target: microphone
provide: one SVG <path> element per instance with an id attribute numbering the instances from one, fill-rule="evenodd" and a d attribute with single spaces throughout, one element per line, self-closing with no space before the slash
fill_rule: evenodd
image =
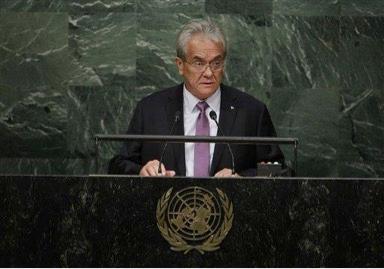
<path id="1" fill-rule="evenodd" d="M 210 118 L 215 122 L 218 128 L 218 130 L 222 137 L 224 134 L 221 129 L 217 121 L 217 115 L 215 111 L 213 110 L 211 110 L 209 114 Z M 235 173 L 235 171 L 234 156 L 231 147 L 229 143 L 226 143 L 227 146 L 231 156 L 232 166 L 232 175 L 236 174 Z"/>
<path id="2" fill-rule="evenodd" d="M 175 112 L 174 119 L 173 123 L 171 128 L 170 135 L 173 135 L 176 125 L 176 124 L 180 119 L 181 112 L 179 110 Z M 161 164 L 162 164 L 163 156 L 164 158 L 166 148 L 168 144 L 168 142 L 165 142 L 163 146 L 162 151 L 160 157 L 160 159 L 158 169 L 158 173 L 162 173 Z"/>

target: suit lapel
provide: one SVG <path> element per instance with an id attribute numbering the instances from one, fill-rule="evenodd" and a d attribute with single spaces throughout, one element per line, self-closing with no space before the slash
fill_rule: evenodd
<path id="1" fill-rule="evenodd" d="M 235 121 L 237 112 L 236 101 L 236 96 L 232 94 L 232 92 L 225 86 L 221 84 L 221 102 L 220 109 L 219 124 L 220 128 L 224 134 L 224 136 L 231 136 L 231 130 Z M 216 144 L 213 157 L 211 168 L 211 176 L 213 176 L 220 162 L 221 156 L 222 158 L 223 153 L 227 146 L 224 144 Z M 219 133 L 218 131 L 218 136 L 223 136 Z"/>
<path id="2" fill-rule="evenodd" d="M 170 131 L 174 121 L 176 112 L 179 111 L 181 112 L 180 119 L 175 128 L 174 135 L 184 135 L 183 111 L 183 83 L 175 88 L 168 97 L 168 103 L 166 108 L 167 110 L 167 120 Z M 176 166 L 181 174 L 179 175 L 186 175 L 185 160 L 185 152 L 183 143 L 173 143 L 172 148 L 174 152 Z"/>

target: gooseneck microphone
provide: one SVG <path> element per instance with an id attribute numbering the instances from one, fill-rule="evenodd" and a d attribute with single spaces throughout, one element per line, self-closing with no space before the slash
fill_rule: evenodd
<path id="1" fill-rule="evenodd" d="M 170 135 L 173 135 L 175 128 L 177 123 L 180 119 L 181 112 L 180 111 L 176 111 L 174 116 L 174 120 L 171 128 Z M 162 150 L 160 157 L 158 169 L 158 173 L 162 173 L 161 164 L 162 164 L 163 156 L 164 158 L 166 148 L 168 144 L 168 142 L 164 142 Z"/>
<path id="2" fill-rule="evenodd" d="M 211 110 L 209 114 L 210 118 L 215 122 L 218 128 L 218 130 L 221 135 L 221 136 L 225 136 L 220 127 L 217 120 L 217 115 L 215 111 Z M 232 175 L 234 175 L 235 174 L 235 170 L 234 157 L 231 147 L 229 143 L 226 143 L 227 146 L 231 156 L 232 166 Z"/>

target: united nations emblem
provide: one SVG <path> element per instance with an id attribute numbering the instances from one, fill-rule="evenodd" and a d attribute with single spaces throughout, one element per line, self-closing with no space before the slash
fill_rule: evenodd
<path id="1" fill-rule="evenodd" d="M 184 251 L 185 254 L 194 249 L 198 251 L 202 254 L 206 251 L 214 251 L 220 248 L 219 246 L 228 233 L 232 226 L 233 218 L 233 206 L 224 192 L 217 188 L 216 189 L 219 198 L 209 191 L 200 187 L 195 186 L 182 189 L 171 196 L 173 188 L 171 188 L 158 200 L 156 213 L 157 221 L 157 225 L 162 235 L 168 242 L 171 246 L 171 249 L 175 251 Z"/>

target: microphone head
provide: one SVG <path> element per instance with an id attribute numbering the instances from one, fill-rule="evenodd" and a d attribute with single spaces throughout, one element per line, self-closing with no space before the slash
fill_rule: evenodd
<path id="1" fill-rule="evenodd" d="M 177 122 L 180 120 L 181 113 L 179 110 L 175 112 L 175 116 L 174 121 Z"/>
<path id="2" fill-rule="evenodd" d="M 210 118 L 215 121 L 217 120 L 217 115 L 214 110 L 211 110 L 209 114 Z"/>

